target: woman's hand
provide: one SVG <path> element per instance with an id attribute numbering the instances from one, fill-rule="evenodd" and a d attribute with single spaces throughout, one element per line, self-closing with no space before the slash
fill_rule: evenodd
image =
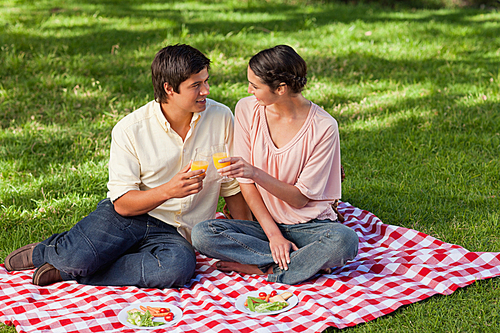
<path id="1" fill-rule="evenodd" d="M 256 168 L 250 164 L 246 162 L 243 158 L 239 157 L 229 157 L 224 159 L 220 159 L 221 163 L 228 162 L 232 163 L 228 166 L 218 170 L 222 176 L 226 176 L 232 178 L 244 178 L 253 179 L 256 172 Z"/>
<path id="2" fill-rule="evenodd" d="M 288 240 L 281 235 L 274 237 L 270 239 L 270 248 L 273 258 L 274 262 L 280 267 L 280 269 L 288 270 L 288 265 L 290 262 L 290 254 L 291 250 L 295 251 L 299 249 L 294 243 Z"/>

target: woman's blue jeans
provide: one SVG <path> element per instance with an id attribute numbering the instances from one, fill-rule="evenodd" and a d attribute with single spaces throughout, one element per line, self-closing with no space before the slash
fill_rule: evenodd
<path id="1" fill-rule="evenodd" d="M 196 263 L 196 257 L 193 248 L 189 242 L 180 235 L 175 228 L 147 214 L 133 217 L 124 217 L 115 212 L 113 205 L 109 199 L 104 199 L 98 205 L 96 210 L 80 221 L 68 231 L 53 235 L 36 246 L 33 252 L 33 262 L 36 267 L 49 263 L 59 270 L 63 280 L 75 280 L 82 284 L 114 286 L 135 286 L 147 288 L 160 288 L 181 287 L 188 283 L 194 274 Z"/>
<path id="2" fill-rule="evenodd" d="M 215 219 L 202 222 L 195 226 L 192 232 L 192 238 L 193 246 L 201 253 L 209 257 L 227 261 L 256 265 L 264 272 L 272 265 L 273 273 L 268 275 L 267 281 L 283 283 L 289 285 L 300 283 L 310 278 L 323 269 L 343 266 L 347 261 L 356 258 L 359 240 L 355 232 L 351 229 L 339 223 L 328 220 L 312 220 L 306 223 L 290 225 L 278 224 L 283 236 L 295 244 L 300 250 L 291 252 L 288 270 L 282 270 L 274 263 L 270 248 L 268 239 L 258 222 L 254 221 Z"/>

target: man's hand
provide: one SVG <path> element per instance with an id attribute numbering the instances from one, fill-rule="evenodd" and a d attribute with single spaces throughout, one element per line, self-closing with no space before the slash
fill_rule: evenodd
<path id="1" fill-rule="evenodd" d="M 167 183 L 163 185 L 168 197 L 173 198 L 182 198 L 194 194 L 199 193 L 203 188 L 203 180 L 206 176 L 205 170 L 200 170 L 190 171 L 191 162 L 182 169 Z"/>
<path id="2" fill-rule="evenodd" d="M 150 189 L 146 191 L 134 190 L 129 191 L 121 197 L 114 201 L 114 206 L 117 213 L 123 216 L 135 216 L 145 214 L 159 206 L 169 199 L 176 198 L 181 198 L 198 193 L 203 189 L 204 170 L 200 170 L 190 171 L 191 162 L 181 170 L 168 182 L 155 188 Z"/>

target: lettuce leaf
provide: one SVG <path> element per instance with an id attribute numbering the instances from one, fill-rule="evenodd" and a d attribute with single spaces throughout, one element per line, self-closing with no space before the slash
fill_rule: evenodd
<path id="1" fill-rule="evenodd" d="M 143 313 L 139 311 L 135 311 L 133 312 L 128 312 L 128 314 L 127 321 L 132 324 L 136 326 L 149 327 L 155 326 L 159 326 L 165 324 L 162 322 L 153 322 L 153 317 L 149 311 L 147 311 Z"/>
<path id="2" fill-rule="evenodd" d="M 256 306 L 255 307 L 255 312 L 262 313 L 268 312 L 281 310 L 289 305 L 287 302 L 281 302 L 277 301 L 279 302 L 266 303 L 260 304 Z"/>

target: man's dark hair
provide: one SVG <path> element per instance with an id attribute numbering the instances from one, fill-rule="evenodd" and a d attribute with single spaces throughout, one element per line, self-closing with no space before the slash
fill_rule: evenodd
<path id="1" fill-rule="evenodd" d="M 160 50 L 156 55 L 151 66 L 155 100 L 159 103 L 167 103 L 167 96 L 164 87 L 165 81 L 172 87 L 174 92 L 179 93 L 179 88 L 180 84 L 189 78 L 192 74 L 196 74 L 206 68 L 210 69 L 210 60 L 202 53 L 198 50 L 186 44 L 178 44 L 168 46 Z"/>
<path id="2" fill-rule="evenodd" d="M 306 73 L 307 75 L 307 66 L 304 60 L 296 53 L 294 49 L 286 45 L 277 45 L 275 47 L 263 50 L 252 57 L 249 62 L 249 66 L 255 74 L 259 78 L 274 92 L 280 84 L 284 83 L 290 88 L 293 93 L 298 93 L 302 91 L 307 82 Z"/>

